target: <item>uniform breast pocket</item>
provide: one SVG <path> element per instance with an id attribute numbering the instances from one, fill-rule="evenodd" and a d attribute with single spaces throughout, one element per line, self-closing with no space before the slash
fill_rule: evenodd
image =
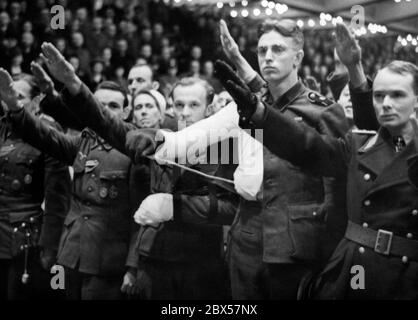
<path id="1" fill-rule="evenodd" d="M 100 180 L 99 195 L 101 199 L 115 200 L 116 199 L 123 201 L 128 201 L 129 197 L 127 175 L 127 171 L 123 170 L 114 170 L 110 171 L 102 171 L 100 174 Z"/>
<path id="2" fill-rule="evenodd" d="M 320 238 L 325 230 L 324 217 L 324 211 L 321 205 L 316 203 L 312 204 L 288 205 L 289 221 L 289 232 L 293 243 L 294 251 L 293 257 L 301 260 L 310 261 L 315 260 L 320 258 Z"/>
<path id="3" fill-rule="evenodd" d="M 35 152 L 31 153 L 19 153 L 16 159 L 16 163 L 17 169 L 15 179 L 12 180 L 11 185 L 11 189 L 16 192 L 22 191 L 26 187 L 32 185 L 34 179 L 36 179 L 35 174 L 39 175 L 40 171 L 34 170 L 38 162 L 40 152 Z"/>

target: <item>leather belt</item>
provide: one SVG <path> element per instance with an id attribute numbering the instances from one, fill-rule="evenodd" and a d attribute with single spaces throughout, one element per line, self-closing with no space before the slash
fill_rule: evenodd
<path id="1" fill-rule="evenodd" d="M 366 228 L 350 221 L 348 221 L 347 230 L 346 228 L 345 238 L 349 240 L 371 249 L 380 254 L 390 256 L 398 256 L 404 259 L 418 261 L 418 241 L 405 238 L 394 235 L 393 232 L 381 229 L 377 231 L 369 228 Z"/>

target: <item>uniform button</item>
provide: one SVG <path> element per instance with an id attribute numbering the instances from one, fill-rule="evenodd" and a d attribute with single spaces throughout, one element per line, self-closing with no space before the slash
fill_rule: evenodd
<path id="1" fill-rule="evenodd" d="M 366 173 L 364 176 L 364 180 L 367 181 L 369 181 L 371 177 L 370 174 Z"/>
<path id="2" fill-rule="evenodd" d="M 90 185 L 87 189 L 89 193 L 90 192 L 93 190 L 91 186 Z"/>
<path id="3" fill-rule="evenodd" d="M 417 214 L 418 216 L 418 210 L 416 209 L 415 208 L 412 212 L 412 215 L 416 216 Z"/>
<path id="4" fill-rule="evenodd" d="M 371 201 L 367 199 L 367 200 L 364 201 L 364 205 L 366 206 L 370 206 L 371 202 Z"/>
<path id="5" fill-rule="evenodd" d="M 365 228 L 368 228 L 368 225 L 365 221 L 362 226 Z"/>
<path id="6" fill-rule="evenodd" d="M 242 117 L 242 121 L 246 122 L 244 121 L 246 121 L 246 117 Z"/>
<path id="7" fill-rule="evenodd" d="M 406 237 L 409 239 L 412 239 L 413 238 L 413 234 L 411 233 L 407 233 Z"/>
<path id="8" fill-rule="evenodd" d="M 103 149 L 101 146 L 97 149 L 100 151 L 104 150 Z"/>
<path id="9" fill-rule="evenodd" d="M 402 258 L 402 262 L 405 264 L 408 263 L 408 257 L 407 256 L 403 256 Z"/>
<path id="10" fill-rule="evenodd" d="M 91 174 L 91 178 L 95 178 L 95 174 L 93 174 L 95 173 Z"/>
<path id="11" fill-rule="evenodd" d="M 315 211 L 311 214 L 315 217 L 317 216 L 317 212 Z"/>
<path id="12" fill-rule="evenodd" d="M 4 160 L 7 161 L 10 159 L 7 157 L 5 157 Z"/>
<path id="13" fill-rule="evenodd" d="M 362 254 L 366 251 L 365 250 L 364 247 L 360 247 L 359 249 L 359 253 Z"/>
<path id="14" fill-rule="evenodd" d="M 88 216 L 84 216 L 84 220 L 88 220 L 90 218 Z"/>

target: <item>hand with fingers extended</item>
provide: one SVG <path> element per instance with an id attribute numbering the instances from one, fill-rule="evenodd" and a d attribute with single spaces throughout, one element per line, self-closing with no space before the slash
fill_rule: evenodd
<path id="1" fill-rule="evenodd" d="M 255 93 L 251 92 L 250 88 L 249 88 L 227 63 L 218 59 L 215 63 L 215 73 L 222 83 L 225 88 L 230 94 L 233 98 L 237 105 L 238 112 L 240 116 L 239 123 L 240 127 L 248 127 L 251 118 L 256 110 L 259 103 L 261 103 L 259 99 Z"/>
<path id="2" fill-rule="evenodd" d="M 55 47 L 50 43 L 44 42 L 41 46 L 42 52 L 40 56 L 44 62 L 52 76 L 56 79 L 61 82 L 69 89 L 72 94 L 78 93 L 81 87 L 81 81 L 76 74 L 74 68 Z"/>
<path id="3" fill-rule="evenodd" d="M 125 148 L 128 155 L 135 163 L 142 163 L 145 158 L 155 153 L 159 141 L 156 140 L 156 136 L 158 129 L 139 129 L 127 132 L 126 139 Z"/>
<path id="4" fill-rule="evenodd" d="M 20 110 L 23 106 L 19 101 L 18 94 L 14 87 L 14 83 L 12 78 L 8 72 L 4 69 L 0 67 L 0 98 L 5 105 L 6 105 L 9 110 L 14 111 Z"/>
<path id="5" fill-rule="evenodd" d="M 354 35 L 347 26 L 343 23 L 337 23 L 335 30 L 336 52 L 339 58 L 344 65 L 348 67 L 354 65 L 361 63 L 361 49 Z"/>
<path id="6" fill-rule="evenodd" d="M 221 19 L 220 22 L 220 38 L 223 50 L 225 54 L 230 61 L 236 67 L 239 74 L 246 82 L 251 80 L 256 76 L 256 72 L 242 55 L 237 44 L 230 34 L 227 25 L 225 21 Z"/>
<path id="7" fill-rule="evenodd" d="M 45 70 L 44 70 L 40 64 L 36 62 L 32 62 L 31 65 L 31 69 L 32 73 L 36 79 L 41 91 L 44 93 L 49 94 L 53 94 L 54 92 L 54 84 L 52 80 Z"/>

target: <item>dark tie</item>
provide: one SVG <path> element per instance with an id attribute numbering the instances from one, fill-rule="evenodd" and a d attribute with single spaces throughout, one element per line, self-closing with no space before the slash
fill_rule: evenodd
<path id="1" fill-rule="evenodd" d="M 394 137 L 393 139 L 395 146 L 395 152 L 400 152 L 404 149 L 405 145 L 406 145 L 404 140 L 402 136 L 396 136 L 398 137 Z"/>

